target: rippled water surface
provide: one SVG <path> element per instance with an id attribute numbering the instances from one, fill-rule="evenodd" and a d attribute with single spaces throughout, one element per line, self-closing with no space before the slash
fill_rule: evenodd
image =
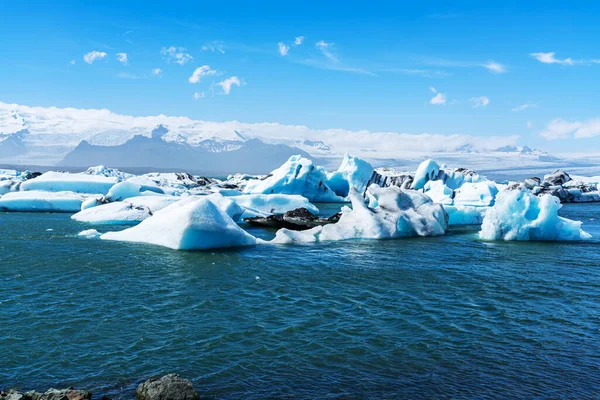
<path id="1" fill-rule="evenodd" d="M 454 231 L 443 237 L 370 242 L 364 241 L 295 246 L 268 246 L 204 253 L 178 252 L 154 246 L 82 239 L 75 235 L 87 226 L 69 220 L 69 214 L 0 214 L 0 388 L 44 389 L 51 386 L 72 386 L 131 399 L 138 382 L 154 375 L 176 372 L 193 381 L 198 391 L 208 398 L 499 398 L 597 398 L 600 387 L 600 204 L 564 206 L 563 215 L 584 221 L 584 228 L 595 237 L 587 243 L 487 243 L 478 241 L 475 230 Z"/>

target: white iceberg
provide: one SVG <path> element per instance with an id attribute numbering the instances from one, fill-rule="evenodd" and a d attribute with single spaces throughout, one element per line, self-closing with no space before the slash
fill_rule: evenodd
<path id="1" fill-rule="evenodd" d="M 440 173 L 440 166 L 433 160 L 429 159 L 422 162 L 417 169 L 414 176 L 412 184 L 412 189 L 418 190 L 423 188 L 428 181 L 437 179 L 437 178 Z"/>
<path id="2" fill-rule="evenodd" d="M 536 196 L 530 190 L 518 188 L 513 190 L 505 190 L 497 195 L 495 205 L 486 213 L 479 235 L 481 239 L 490 240 L 527 240 L 550 241 L 561 241 L 589 239 L 591 235 L 581 229 L 582 222 L 567 219 L 559 216 L 558 211 L 561 207 L 560 201 L 557 197 L 549 195 Z"/>
<path id="3" fill-rule="evenodd" d="M 20 190 L 25 191 L 69 192 L 92 194 L 104 194 L 118 181 L 118 177 L 106 177 L 102 175 L 78 174 L 49 171 L 35 178 L 26 181 L 21 184 Z"/>
<path id="4" fill-rule="evenodd" d="M 24 191 L 5 193 L 0 199 L 0 210 L 8 211 L 27 212 L 79 212 L 82 203 L 85 199 L 85 196 L 81 194 L 72 192 L 52 192 L 32 190 L 33 191 Z"/>
<path id="5" fill-rule="evenodd" d="M 372 184 L 367 191 L 369 206 L 365 205 L 364 200 L 357 191 L 351 188 L 350 195 L 352 209 L 344 206 L 340 219 L 337 223 L 317 227 L 304 231 L 293 231 L 286 229 L 280 229 L 270 243 L 281 244 L 299 242 L 309 242 L 334 241 L 356 239 L 389 239 L 412 236 L 430 236 L 443 235 L 448 227 L 447 221 L 448 217 L 442 206 L 432 202 L 429 197 L 417 191 L 405 190 L 395 187 L 381 188 Z"/>
<path id="6" fill-rule="evenodd" d="M 93 229 L 88 229 L 90 230 L 85 230 L 78 233 L 78 236 L 90 239 L 99 238 L 101 235 L 97 230 Z"/>
<path id="7" fill-rule="evenodd" d="M 117 201 L 121 201 L 131 197 L 135 197 L 143 195 L 149 195 L 164 194 L 163 190 L 157 187 L 145 187 L 130 181 L 123 181 L 125 182 L 120 182 L 111 187 L 105 197 L 105 200 L 111 202 Z"/>
<path id="8" fill-rule="evenodd" d="M 151 217 L 143 221 L 137 226 L 118 232 L 109 232 L 102 235 L 100 239 L 154 244 L 178 250 L 203 250 L 254 245 L 260 241 L 241 229 L 229 216 L 206 197 L 199 197 L 194 201 L 188 201 L 175 203 L 157 212 Z"/>
<path id="9" fill-rule="evenodd" d="M 272 172 L 265 178 L 261 180 L 249 180 L 246 185 L 243 192 L 246 194 L 294 194 L 303 196 L 307 198 L 312 202 L 345 202 L 344 198 L 337 196 L 334 191 L 329 188 L 327 184 L 327 172 L 321 167 L 315 166 L 311 160 L 310 160 L 297 155 L 292 157 L 280 167 Z"/>
<path id="10" fill-rule="evenodd" d="M 328 176 L 327 184 L 339 197 L 347 197 L 352 186 L 355 189 L 360 193 L 364 193 L 369 183 L 373 176 L 374 170 L 370 163 L 359 158 L 350 156 L 349 154 L 345 154 L 339 169 Z"/>

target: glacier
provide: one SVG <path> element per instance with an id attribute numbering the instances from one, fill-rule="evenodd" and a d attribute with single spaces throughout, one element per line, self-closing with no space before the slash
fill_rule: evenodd
<path id="1" fill-rule="evenodd" d="M 240 245 L 302 243 L 358 239 L 391 239 L 412 236 L 433 236 L 445 234 L 451 228 L 466 225 L 479 225 L 481 240 L 582 240 L 589 236 L 581 228 L 581 223 L 561 218 L 558 214 L 561 202 L 599 201 L 600 178 L 570 175 L 560 169 L 541 178 L 531 177 L 521 182 L 496 182 L 469 169 L 448 167 L 431 159 L 424 160 L 414 172 L 398 171 L 388 168 L 375 168 L 365 160 L 346 154 L 338 169 L 330 172 L 301 155 L 292 156 L 268 175 L 234 174 L 223 180 L 196 176 L 182 172 L 154 172 L 136 175 L 100 165 L 79 173 L 49 171 L 43 174 L 9 169 L 0 169 L 0 211 L 63 212 L 72 213 L 71 220 L 92 225 L 132 225 L 123 232 L 106 232 L 106 239 L 147 242 L 177 249 L 205 249 Z M 336 203 L 340 206 L 324 205 L 322 209 L 339 209 L 311 224 L 272 225 L 306 231 L 279 229 L 271 242 L 258 239 L 245 231 L 252 219 L 285 220 L 285 215 L 323 217 L 317 203 Z M 220 235 L 217 224 L 223 224 L 222 243 L 218 238 L 208 239 L 210 235 Z"/>

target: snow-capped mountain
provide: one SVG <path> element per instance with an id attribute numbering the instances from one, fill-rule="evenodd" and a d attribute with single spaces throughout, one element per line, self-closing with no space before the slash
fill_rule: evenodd
<path id="1" fill-rule="evenodd" d="M 379 167 L 414 167 L 424 159 L 432 157 L 450 164 L 485 170 L 501 167 L 519 168 L 564 166 L 567 161 L 529 147 L 517 145 L 518 136 L 502 136 L 490 137 L 463 135 L 413 134 L 386 132 L 352 131 L 340 129 L 311 129 L 305 126 L 270 123 L 213 122 L 161 115 L 145 117 L 136 117 L 118 114 L 105 109 L 88 109 L 31 107 L 0 102 L 0 164 L 57 165 L 55 164 L 86 166 L 102 162 L 117 167 L 138 159 L 144 163 L 137 166 L 151 167 L 166 164 L 165 157 L 173 157 L 173 162 L 181 162 L 180 168 L 187 168 L 195 162 L 199 165 L 207 165 L 197 157 L 202 154 L 202 160 L 215 160 L 216 166 L 221 167 L 223 160 L 235 161 L 233 157 L 251 157 L 254 163 L 266 168 L 269 163 L 260 160 L 277 160 L 274 166 L 281 164 L 279 157 L 294 152 L 309 155 L 320 160 L 323 165 L 337 165 L 346 152 L 364 159 Z M 92 157 L 92 153 L 101 154 L 111 162 Z M 250 148 L 256 153 L 249 155 Z"/>

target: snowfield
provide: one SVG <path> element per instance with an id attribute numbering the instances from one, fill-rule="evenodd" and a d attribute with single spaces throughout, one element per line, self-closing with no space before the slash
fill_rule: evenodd
<path id="1" fill-rule="evenodd" d="M 432 160 L 424 160 L 415 172 L 399 172 L 389 169 L 375 169 L 366 160 L 346 155 L 337 171 L 330 172 L 297 154 L 266 176 L 235 174 L 224 180 L 195 176 L 185 173 L 151 173 L 137 176 L 102 166 L 92 167 L 81 173 L 49 172 L 43 174 L 0 169 L 0 212 L 71 212 L 73 222 L 96 226 L 105 232 L 100 233 L 92 229 L 80 230 L 80 237 L 153 244 L 179 250 L 198 250 L 268 244 L 272 245 L 360 239 L 394 239 L 413 236 L 437 236 L 459 226 L 480 226 L 479 238 L 485 240 L 529 240 L 558 241 L 585 240 L 590 237 L 582 228 L 581 222 L 568 220 L 557 215 L 562 203 L 600 201 L 598 177 L 571 176 L 560 169 L 540 177 L 530 177 L 521 182 L 497 183 L 467 168 L 451 168 Z M 337 203 L 341 209 L 339 214 L 322 216 L 314 203 Z M 267 229 L 264 234 L 275 236 L 272 240 L 259 239 L 246 230 L 249 224 Z M 123 230 L 114 230 L 119 226 L 130 226 Z"/>

